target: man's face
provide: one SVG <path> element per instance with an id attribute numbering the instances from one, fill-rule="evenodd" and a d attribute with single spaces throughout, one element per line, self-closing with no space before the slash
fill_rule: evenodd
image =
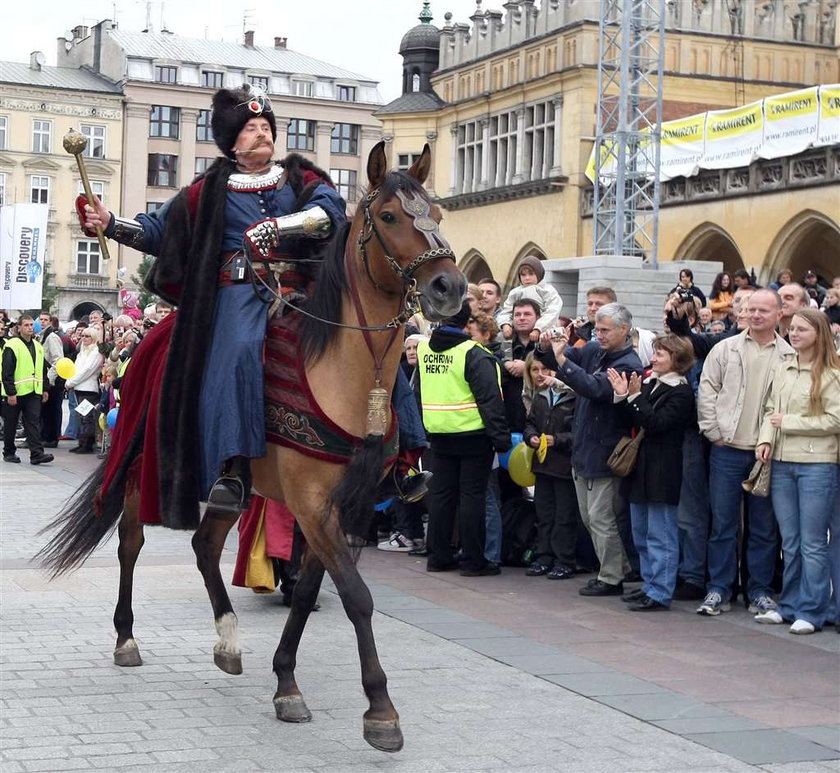
<path id="1" fill-rule="evenodd" d="M 603 318 L 595 322 L 594 334 L 602 349 L 610 351 L 614 351 L 624 348 L 629 331 L 628 325 L 617 325 L 615 320 Z"/>
<path id="2" fill-rule="evenodd" d="M 522 305 L 515 308 L 513 312 L 513 328 L 518 334 L 527 335 L 534 329 L 537 321 L 537 316 L 533 308 L 529 305 Z"/>
<path id="3" fill-rule="evenodd" d="M 781 316 L 781 310 L 774 295 L 768 292 L 756 292 L 751 296 L 746 305 L 750 332 L 760 333 L 775 330 Z"/>
<path id="4" fill-rule="evenodd" d="M 596 312 L 603 306 L 611 302 L 609 298 L 603 295 L 597 294 L 591 294 L 587 296 L 587 316 L 589 321 L 594 323 Z"/>
<path id="5" fill-rule="evenodd" d="M 46 328 L 50 327 L 50 315 L 39 315 L 39 322 L 43 331 Z"/>
<path id="6" fill-rule="evenodd" d="M 480 310 L 487 314 L 493 315 L 497 309 L 501 301 L 500 296 L 494 284 L 485 283 L 479 285 L 483 298 L 479 305 Z"/>
<path id="7" fill-rule="evenodd" d="M 805 277 L 805 283 L 809 286 L 815 286 L 817 283 L 817 276 L 814 274 L 807 274 Z"/>
<path id="8" fill-rule="evenodd" d="M 156 314 L 159 322 L 164 319 L 172 312 L 172 308 L 167 306 L 165 307 L 161 307 L 156 310 Z"/>
<path id="9" fill-rule="evenodd" d="M 712 309 L 703 307 L 699 310 L 698 315 L 700 322 L 704 325 L 711 323 L 712 319 Z"/>
<path id="10" fill-rule="evenodd" d="M 26 340 L 31 339 L 34 335 L 34 319 L 27 319 L 19 322 L 19 332 L 20 336 Z"/>
<path id="11" fill-rule="evenodd" d="M 271 127 L 267 119 L 259 116 L 248 120 L 237 136 L 234 146 L 237 161 L 244 162 L 259 161 L 265 163 L 272 158 L 274 151 L 274 144 Z"/>
<path id="12" fill-rule="evenodd" d="M 735 276 L 733 280 L 735 287 L 740 288 L 749 286 L 749 279 L 745 277 Z"/>
<path id="13" fill-rule="evenodd" d="M 803 291 L 801 287 L 797 285 L 789 285 L 781 286 L 778 292 L 782 302 L 781 313 L 782 318 L 790 319 L 795 312 L 802 308 L 805 308 L 808 304 L 803 302 Z"/>

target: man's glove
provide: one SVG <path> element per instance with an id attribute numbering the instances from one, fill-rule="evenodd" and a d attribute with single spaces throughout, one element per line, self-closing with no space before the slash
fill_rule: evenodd
<path id="1" fill-rule="evenodd" d="M 256 222 L 245 231 L 245 239 L 250 247 L 264 257 L 268 257 L 272 249 L 278 245 L 281 239 L 291 236 L 313 238 L 324 238 L 330 234 L 331 222 L 326 212 L 318 205 L 307 210 L 276 218 L 269 218 Z"/>
<path id="2" fill-rule="evenodd" d="M 249 227 L 245 232 L 245 238 L 252 250 L 265 257 L 269 256 L 272 248 L 276 247 L 279 243 L 279 232 L 275 218 L 267 218 L 256 223 Z"/>

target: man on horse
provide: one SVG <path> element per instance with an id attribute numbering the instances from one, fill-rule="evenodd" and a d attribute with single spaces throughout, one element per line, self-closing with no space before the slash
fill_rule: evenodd
<path id="1" fill-rule="evenodd" d="M 157 443 L 161 520 L 172 528 L 195 528 L 199 522 L 198 502 L 208 500 L 208 509 L 237 515 L 248 493 L 247 460 L 265 455 L 262 350 L 269 307 L 277 294 L 298 298 L 312 277 L 311 266 L 318 261 L 319 242 L 346 219 L 345 204 L 325 172 L 295 153 L 274 162 L 275 118 L 269 101 L 260 90 L 246 86 L 235 90 L 222 89 L 214 95 L 211 127 L 222 155 L 201 176 L 154 212 L 128 220 L 111 214 L 98 199 L 76 201 L 87 232 L 101 226 L 107 237 L 157 257 L 145 280 L 148 288 L 179 308 L 157 327 L 169 326 L 171 336 L 160 388 Z"/>

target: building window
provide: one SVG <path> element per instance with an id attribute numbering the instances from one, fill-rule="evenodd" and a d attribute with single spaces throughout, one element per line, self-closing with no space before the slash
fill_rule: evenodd
<path id="1" fill-rule="evenodd" d="M 315 145 L 315 140 L 316 122 L 303 119 L 291 119 L 289 123 L 287 139 L 287 149 L 294 150 L 314 151 Z"/>
<path id="2" fill-rule="evenodd" d="M 513 111 L 490 118 L 489 153 L 489 180 L 492 187 L 501 187 L 512 183 L 515 167 L 518 137 L 517 136 L 517 113 Z"/>
<path id="3" fill-rule="evenodd" d="M 4 206 L 5 202 L 6 178 L 6 173 L 0 173 L 0 206 Z"/>
<path id="4" fill-rule="evenodd" d="M 50 178 L 46 176 L 31 176 L 30 193 L 30 199 L 31 203 L 42 204 L 49 204 L 50 182 Z"/>
<path id="5" fill-rule="evenodd" d="M 175 107 L 153 105 L 150 120 L 150 137 L 159 137 L 179 139 L 179 132 L 180 109 Z"/>
<path id="6" fill-rule="evenodd" d="M 397 169 L 401 171 L 406 171 L 420 158 L 421 154 L 419 151 L 415 153 L 408 153 L 398 154 L 398 160 Z"/>
<path id="7" fill-rule="evenodd" d="M 33 152 L 38 153 L 50 153 L 51 135 L 51 122 L 46 120 L 39 120 L 35 119 L 33 122 Z"/>
<path id="8" fill-rule="evenodd" d="M 148 174 L 147 185 L 158 187 L 176 187 L 177 156 L 168 154 L 148 154 Z"/>
<path id="9" fill-rule="evenodd" d="M 79 240 L 77 243 L 76 256 L 77 261 L 76 266 L 76 274 L 99 274 L 100 266 L 100 246 L 97 240 Z"/>
<path id="10" fill-rule="evenodd" d="M 203 142 L 212 142 L 213 138 L 211 124 L 211 110 L 199 110 L 196 126 L 196 140 Z"/>
<path id="11" fill-rule="evenodd" d="M 0 150 L 5 150 L 7 146 L 7 136 L 8 118 L 5 116 L 0 116 Z"/>
<path id="12" fill-rule="evenodd" d="M 200 157 L 196 157 L 195 162 L 195 166 L 194 171 L 196 176 L 205 173 L 215 159 L 211 158 Z"/>
<path id="13" fill-rule="evenodd" d="M 105 137 L 106 127 L 99 125 L 82 124 L 80 128 L 82 134 L 88 138 L 88 142 L 84 152 L 84 157 L 105 159 Z"/>
<path id="14" fill-rule="evenodd" d="M 177 83 L 177 67 L 171 66 L 162 66 L 156 65 L 154 69 L 154 81 L 162 83 Z"/>
<path id="15" fill-rule="evenodd" d="M 102 181 L 94 180 L 90 180 L 91 191 L 103 204 L 105 200 L 105 183 Z M 85 195 L 84 186 L 80 179 L 77 186 L 77 195 Z"/>
<path id="16" fill-rule="evenodd" d="M 357 195 L 357 173 L 355 170 L 331 169 L 330 174 L 338 192 L 342 196 L 346 202 L 355 202 Z"/>
<path id="17" fill-rule="evenodd" d="M 266 76 L 248 76 L 247 79 L 248 83 L 252 85 L 262 89 L 266 92 L 268 92 L 269 84 L 269 78 Z"/>
<path id="18" fill-rule="evenodd" d="M 463 193 L 472 192 L 478 189 L 481 175 L 483 152 L 481 123 L 477 121 L 472 121 L 458 126 L 457 137 L 457 159 L 456 182 L 458 191 Z"/>
<path id="19" fill-rule="evenodd" d="M 201 87 L 218 89 L 223 87 L 224 72 L 212 71 L 203 71 L 201 75 L 202 79 Z"/>
<path id="20" fill-rule="evenodd" d="M 146 202 L 146 214 L 152 214 L 160 209 L 164 206 L 164 202 Z"/>
<path id="21" fill-rule="evenodd" d="M 531 180 L 543 179 L 548 177 L 550 169 L 553 163 L 554 129 L 554 104 L 550 101 L 529 106 L 525 110 L 524 122 L 525 126 L 524 135 L 524 162 L 522 172 Z"/>
<path id="22" fill-rule="evenodd" d="M 345 86 L 339 85 L 336 87 L 337 97 L 338 101 L 352 102 L 356 102 L 356 87 L 352 86 Z"/>
<path id="23" fill-rule="evenodd" d="M 292 80 L 291 86 L 292 94 L 296 96 L 313 97 L 314 85 L 312 81 Z"/>
<path id="24" fill-rule="evenodd" d="M 338 123 L 334 125 L 331 137 L 331 152 L 333 153 L 358 155 L 358 147 L 359 125 L 344 123 Z"/>

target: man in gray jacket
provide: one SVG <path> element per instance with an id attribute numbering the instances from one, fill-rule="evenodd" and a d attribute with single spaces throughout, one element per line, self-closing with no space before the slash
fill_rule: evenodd
<path id="1" fill-rule="evenodd" d="M 698 614 L 716 616 L 728 610 L 737 573 L 737 537 L 742 501 L 745 495 L 740 483 L 748 477 L 755 460 L 754 451 L 757 441 L 763 407 L 776 367 L 795 353 L 792 347 L 775 332 L 781 315 L 781 300 L 774 290 L 758 290 L 747 301 L 748 328 L 739 335 L 725 339 L 712 348 L 704 364 L 698 392 L 698 416 L 700 429 L 712 445 L 710 461 L 710 494 L 712 514 L 712 526 L 707 548 L 709 580 L 706 597 L 697 610 Z M 749 495 L 746 499 L 745 518 L 748 525 L 747 565 L 749 574 L 746 588 L 751 613 L 755 614 L 776 608 L 771 586 L 777 551 L 775 520 L 770 499 Z"/>

